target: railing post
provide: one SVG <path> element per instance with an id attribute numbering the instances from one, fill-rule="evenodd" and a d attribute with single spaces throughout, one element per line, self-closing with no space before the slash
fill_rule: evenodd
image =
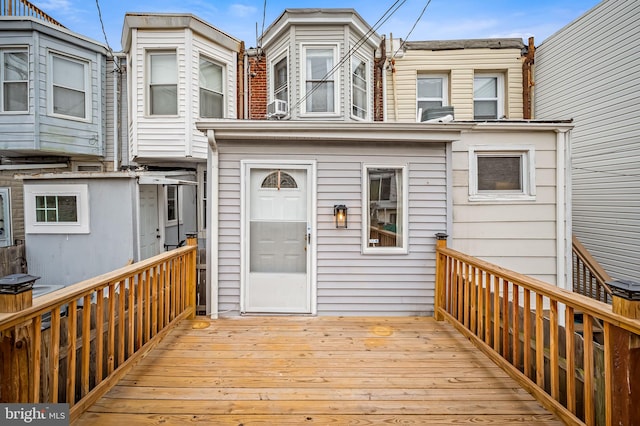
<path id="1" fill-rule="evenodd" d="M 637 402 L 640 397 L 640 336 L 607 322 L 605 326 L 605 378 L 606 400 L 606 424 L 613 425 L 640 425 L 640 406 Z M 629 318 L 640 319 L 640 282 L 624 281 L 620 280 L 607 283 L 613 292 L 613 312 Z"/>
<path id="2" fill-rule="evenodd" d="M 446 256 L 440 253 L 436 249 L 436 273 L 435 282 L 434 317 L 436 321 L 444 321 L 444 316 L 440 310 L 445 308 L 446 302 L 446 285 L 445 281 L 446 265 Z M 436 236 L 437 241 L 436 244 L 436 248 L 446 248 L 448 235 L 444 233 L 437 233 Z"/>
<path id="3" fill-rule="evenodd" d="M 197 264 L 198 251 L 197 246 L 197 234 L 188 234 L 186 241 L 187 246 L 195 246 L 196 249 L 190 253 L 189 262 L 187 266 L 188 270 L 187 279 L 188 280 L 187 287 L 189 304 L 193 309 L 188 318 L 191 319 L 195 318 L 196 310 L 196 296 Z"/>

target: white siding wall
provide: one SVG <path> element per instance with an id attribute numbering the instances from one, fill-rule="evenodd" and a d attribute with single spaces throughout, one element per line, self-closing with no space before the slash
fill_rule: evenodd
<path id="1" fill-rule="evenodd" d="M 313 159 L 317 161 L 318 311 L 318 315 L 430 315 L 433 311 L 435 260 L 435 233 L 446 230 L 446 191 L 445 148 L 443 144 L 416 147 L 380 145 L 373 149 L 358 145 L 331 145 L 331 149 L 308 145 L 281 144 L 273 145 L 242 143 L 227 144 L 223 142 L 220 146 L 220 241 L 219 278 L 220 296 L 219 311 L 237 315 L 240 299 L 240 160 L 247 159 L 292 160 Z M 409 253 L 405 255 L 363 255 L 361 251 L 362 203 L 362 163 L 378 163 L 394 165 L 408 165 L 409 181 Z M 345 203 L 348 207 L 349 229 L 336 229 L 333 220 L 333 204 Z"/>
<path id="2" fill-rule="evenodd" d="M 134 79 L 132 96 L 135 108 L 131 110 L 132 118 L 132 156 L 144 159 L 178 159 L 188 157 L 203 160 L 207 158 L 207 146 L 206 137 L 196 129 L 195 123 L 199 118 L 199 59 L 201 54 L 223 65 L 226 71 L 225 82 L 226 86 L 225 99 L 227 111 L 227 118 L 237 118 L 236 97 L 237 54 L 213 43 L 188 29 L 176 30 L 134 30 L 134 42 L 131 53 L 135 75 L 131 72 L 131 78 Z M 147 61 L 146 52 L 154 50 L 176 51 L 177 55 L 178 73 L 178 115 L 174 117 L 161 116 L 155 117 L 148 115 L 147 94 Z"/>
<path id="3" fill-rule="evenodd" d="M 450 239 L 450 247 L 526 275 L 532 276 L 553 284 L 557 283 L 556 256 L 557 252 L 556 239 L 556 134 L 552 131 L 546 132 L 528 132 L 523 136 L 522 132 L 499 132 L 488 133 L 478 132 L 466 133 L 463 141 L 453 142 L 453 230 Z M 505 151 L 515 145 L 532 145 L 535 151 L 535 176 L 536 196 L 534 201 L 469 201 L 469 148 L 469 146 L 504 146 Z M 564 239 L 564 234 L 558 237 Z"/>
<path id="4" fill-rule="evenodd" d="M 396 58 L 396 94 L 398 105 L 398 117 L 394 116 L 394 88 L 392 72 L 387 72 L 386 81 L 386 116 L 388 121 L 415 122 L 417 113 L 417 74 L 422 73 L 430 73 L 447 74 L 449 79 L 449 105 L 453 106 L 456 120 L 473 120 L 473 86 L 474 72 L 498 72 L 504 74 L 505 98 L 504 113 L 508 119 L 523 119 L 522 63 L 520 49 L 495 49 L 481 48 L 476 49 L 442 50 L 438 51 L 424 50 L 407 50 L 402 58 Z"/>
<path id="5" fill-rule="evenodd" d="M 640 81 L 640 3 L 636 0 L 605 0 L 583 16 L 547 39 L 536 50 L 535 116 L 539 119 L 574 118 L 575 128 L 572 134 L 573 220 L 573 231 L 613 278 L 640 280 L 640 150 L 640 103 L 638 99 L 638 88 Z"/>

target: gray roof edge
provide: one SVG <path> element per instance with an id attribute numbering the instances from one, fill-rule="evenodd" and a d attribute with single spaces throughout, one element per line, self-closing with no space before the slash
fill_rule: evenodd
<path id="1" fill-rule="evenodd" d="M 524 49 L 526 46 L 521 38 L 488 38 L 486 39 L 471 39 L 449 40 L 415 41 L 407 41 L 404 45 L 406 50 L 445 50 L 468 49 L 479 49 L 483 48 L 496 49 Z"/>

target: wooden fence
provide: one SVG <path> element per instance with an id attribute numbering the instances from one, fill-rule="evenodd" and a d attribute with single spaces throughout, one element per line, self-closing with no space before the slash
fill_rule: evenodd
<path id="1" fill-rule="evenodd" d="M 111 387 L 135 362 L 146 354 L 180 319 L 194 316 L 195 306 L 196 255 L 196 239 L 190 239 L 188 245 L 100 276 L 34 299 L 32 307 L 13 314 L 0 314 L 0 402 L 69 403 L 72 421 Z"/>
<path id="2" fill-rule="evenodd" d="M 64 28 L 64 26 L 27 0 L 0 0 L 0 16 L 30 16 L 59 26 Z"/>
<path id="3" fill-rule="evenodd" d="M 437 320 L 446 319 L 547 407 L 568 424 L 640 424 L 640 406 L 632 400 L 640 395 L 640 321 L 615 313 L 609 305 L 497 266 L 447 248 L 444 240 L 440 240 L 437 247 L 436 298 L 435 316 Z M 594 331 L 594 323 L 601 323 L 604 332 L 602 349 L 598 351 Z M 582 311 L 582 324 L 577 324 L 574 313 Z M 598 412 L 604 413 L 599 421 Z M 604 385 L 597 386 L 600 379 Z"/>

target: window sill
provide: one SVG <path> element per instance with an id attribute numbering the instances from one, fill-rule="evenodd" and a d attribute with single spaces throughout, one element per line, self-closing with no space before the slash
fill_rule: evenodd
<path id="1" fill-rule="evenodd" d="M 536 200 L 535 195 L 519 194 L 503 194 L 479 195 L 469 195 L 469 201 L 474 203 L 485 202 L 495 203 L 506 202 L 535 202 Z"/>

